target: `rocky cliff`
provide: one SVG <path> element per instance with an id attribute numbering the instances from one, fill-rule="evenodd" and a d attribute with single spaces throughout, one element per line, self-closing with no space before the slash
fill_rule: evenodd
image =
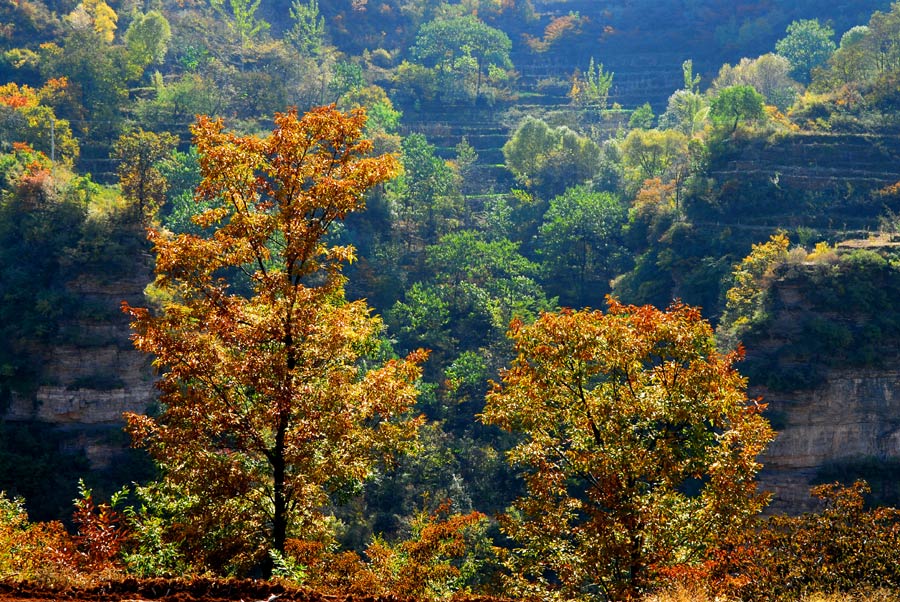
<path id="1" fill-rule="evenodd" d="M 763 459 L 765 467 L 761 479 L 763 489 L 773 492 L 772 511 L 798 512 L 813 509 L 817 503 L 809 494 L 809 487 L 823 480 L 823 474 L 840 465 L 849 466 L 900 460 L 900 368 L 879 370 L 858 370 L 836 369 L 828 371 L 823 383 L 814 389 L 805 391 L 774 392 L 759 388 L 753 392 L 763 396 L 774 416 L 778 434 Z M 848 474 L 854 471 L 847 469 L 847 476 L 865 476 Z"/>
<path id="2" fill-rule="evenodd" d="M 40 358 L 40 373 L 35 387 L 25 391 L 12 391 L 3 418 L 11 423 L 36 421 L 54 426 L 64 434 L 60 451 L 67 453 L 84 453 L 95 471 L 108 468 L 127 448 L 127 442 L 121 433 L 124 423 L 123 412 L 145 412 L 154 399 L 153 373 L 150 358 L 132 348 L 127 317 L 121 312 L 120 305 L 125 300 L 138 305 L 143 303 L 143 290 L 151 276 L 148 267 L 140 265 L 131 277 L 107 282 L 97 277 L 79 277 L 67 285 L 67 292 L 81 300 L 92 311 L 62 325 L 67 340 L 66 344 L 47 345 L 33 350 Z"/>
<path id="3" fill-rule="evenodd" d="M 747 339 L 751 396 L 761 396 L 768 405 L 767 414 L 779 433 L 763 458 L 762 488 L 774 493 L 770 511 L 791 513 L 815 509 L 817 501 L 808 495 L 810 485 L 839 479 L 846 482 L 861 477 L 876 481 L 888 478 L 890 469 L 900 461 L 900 365 L 894 360 L 900 356 L 900 342 L 885 324 L 896 322 L 898 317 L 891 303 L 880 301 L 851 280 L 851 271 L 841 265 L 805 265 L 786 267 L 770 287 L 770 316 L 765 328 Z M 898 277 L 897 269 L 873 263 L 855 267 L 854 278 L 865 279 L 891 296 Z M 873 483 L 873 488 L 883 501 L 895 503 L 895 483 Z M 869 305 L 862 307 L 846 298 L 854 294 Z M 842 304 L 844 311 L 834 310 Z"/>

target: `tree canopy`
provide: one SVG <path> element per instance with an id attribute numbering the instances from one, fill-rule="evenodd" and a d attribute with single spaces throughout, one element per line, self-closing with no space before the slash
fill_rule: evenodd
<path id="1" fill-rule="evenodd" d="M 532 326 L 515 321 L 509 330 L 518 356 L 488 397 L 482 420 L 520 434 L 523 440 L 510 451 L 509 458 L 524 470 L 527 492 L 502 521 L 503 530 L 517 543 L 508 561 L 510 591 L 543 599 L 627 599 L 646 589 L 661 568 L 700 560 L 708 549 L 745 526 L 764 504 L 766 497 L 756 491 L 757 458 L 773 435 L 768 423 L 760 414 L 761 406 L 747 399 L 744 380 L 733 366 L 739 355 L 717 353 L 711 327 L 694 308 L 675 303 L 666 312 L 649 306 L 627 306 L 610 299 L 608 311 L 567 311 L 543 314 Z"/>
<path id="2" fill-rule="evenodd" d="M 810 83 L 812 70 L 824 64 L 835 51 L 836 46 L 833 40 L 834 30 L 830 27 L 821 25 L 817 19 L 793 21 L 786 30 L 787 35 L 776 43 L 776 52 L 790 61 L 793 77 L 803 83 Z"/>
<path id="3" fill-rule="evenodd" d="M 473 61 L 476 80 L 474 95 L 476 100 L 480 94 L 483 75 L 492 66 L 507 69 L 512 66 L 509 55 L 512 45 L 510 39 L 504 32 L 489 26 L 473 15 L 467 15 L 445 19 L 437 19 L 424 24 L 420 29 L 411 51 L 413 55 L 427 66 L 437 68 L 440 73 L 454 77 L 465 74 L 467 61 Z"/>
<path id="4" fill-rule="evenodd" d="M 193 129 L 203 177 L 196 195 L 214 205 L 193 218 L 204 234 L 174 234 L 158 229 L 150 231 L 157 260 L 155 286 L 164 300 L 160 311 L 130 307 L 136 348 L 156 355 L 156 364 L 165 370 L 160 380 L 162 411 L 157 417 L 129 415 L 129 429 L 138 444 L 146 447 L 161 467 L 165 481 L 187 501 L 176 527 L 189 555 L 218 570 L 243 570 L 267 561 L 267 552 L 284 553 L 287 538 L 314 539 L 329 536 L 325 518 L 330 496 L 353 489 L 378 464 L 415 439 L 418 420 L 407 413 L 415 400 L 420 352 L 402 360 L 361 362 L 375 352 L 382 326 L 363 301 L 347 302 L 344 297 L 341 262 L 353 259 L 353 248 L 328 246 L 324 237 L 336 222 L 363 207 L 365 191 L 396 173 L 396 162 L 390 155 L 367 157 L 372 144 L 360 137 L 366 118 L 361 110 L 347 115 L 325 106 L 298 118 L 295 112 L 276 115 L 273 133 L 264 139 L 227 133 L 222 122 L 202 117 Z"/>

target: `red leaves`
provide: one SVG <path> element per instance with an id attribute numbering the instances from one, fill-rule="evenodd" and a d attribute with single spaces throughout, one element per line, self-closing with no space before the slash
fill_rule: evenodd
<path id="1" fill-rule="evenodd" d="M 73 538 L 80 563 L 85 569 L 94 572 L 100 572 L 115 565 L 119 560 L 119 553 L 127 539 L 127 533 L 123 526 L 124 518 L 107 504 L 95 505 L 90 491 L 84 491 L 82 498 L 76 500 L 73 521 L 79 529 Z"/>

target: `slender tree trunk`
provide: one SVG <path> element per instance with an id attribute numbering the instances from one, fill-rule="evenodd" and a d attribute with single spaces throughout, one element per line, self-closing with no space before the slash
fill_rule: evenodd
<path id="1" fill-rule="evenodd" d="M 273 474 L 274 508 L 272 534 L 272 550 L 283 556 L 285 552 L 287 529 L 286 462 L 285 456 L 286 438 L 288 423 L 288 415 L 283 411 L 279 418 L 279 422 L 276 433 L 275 445 L 272 458 Z M 267 571 L 266 579 L 271 576 L 269 567 Z"/>
<path id="2" fill-rule="evenodd" d="M 477 69 L 478 73 L 477 74 L 477 79 L 475 95 L 475 104 L 477 105 L 480 92 L 480 88 L 482 80 L 482 65 L 480 59 L 476 59 Z"/>

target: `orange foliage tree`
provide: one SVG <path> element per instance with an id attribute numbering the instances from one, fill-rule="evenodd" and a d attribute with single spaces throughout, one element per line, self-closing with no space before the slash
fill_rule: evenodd
<path id="1" fill-rule="evenodd" d="M 7 144 L 24 143 L 48 156 L 70 165 L 79 154 L 78 141 L 73 137 L 70 124 L 67 120 L 57 118 L 53 106 L 66 91 L 69 82 L 64 78 L 48 80 L 41 88 L 36 89 L 26 85 L 20 86 L 14 83 L 0 84 L 0 150 L 8 152 Z"/>
<path id="2" fill-rule="evenodd" d="M 732 366 L 740 355 L 717 353 L 711 328 L 696 308 L 674 303 L 666 312 L 649 306 L 627 306 L 610 299 L 608 312 L 565 310 L 557 314 L 544 314 L 530 327 L 514 321 L 510 331 L 518 356 L 489 395 L 483 420 L 524 436 L 510 454 L 510 460 L 524 469 L 527 491 L 503 520 L 504 531 L 519 544 L 509 555 L 510 588 L 517 593 L 544 599 L 628 599 L 653 586 L 661 569 L 703 561 L 706 550 L 745 525 L 765 504 L 765 496 L 756 492 L 757 458 L 773 434 L 758 405 L 746 399 L 745 381 Z"/>
<path id="3" fill-rule="evenodd" d="M 871 490 L 865 481 L 857 481 L 847 487 L 837 483 L 815 486 L 810 492 L 825 505 L 820 511 L 796 516 L 776 515 L 760 521 L 757 528 L 745 530 L 712 556 L 705 579 L 713 588 L 727 595 L 753 601 L 799 599 L 811 592 L 834 593 L 884 589 L 894 591 L 900 586 L 900 509 L 886 507 L 866 508 L 865 497 Z"/>
<path id="4" fill-rule="evenodd" d="M 365 112 L 344 113 L 323 106 L 299 118 L 295 111 L 276 115 L 274 131 L 266 138 L 228 134 L 221 122 L 202 117 L 192 130 L 201 159 L 202 180 L 196 196 L 215 205 L 194 217 L 203 234 L 175 234 L 157 229 L 149 231 L 156 256 L 156 289 L 163 300 L 160 312 L 126 306 L 133 319 L 134 343 L 140 350 L 154 354 L 160 370 L 161 412 L 157 417 L 130 415 L 128 428 L 138 446 L 146 447 L 160 466 L 166 483 L 180 493 L 184 508 L 175 521 L 189 558 L 210 568 L 238 573 L 267 562 L 267 553 L 283 554 L 287 537 L 310 539 L 326 534 L 326 509 L 333 493 L 351 491 L 381 461 L 414 443 L 420 419 L 410 416 L 422 352 L 376 364 L 374 359 L 383 325 L 363 301 L 347 302 L 340 263 L 354 259 L 353 248 L 328 246 L 325 237 L 333 223 L 364 207 L 364 192 L 394 175 L 398 167 L 393 156 L 369 156 L 372 143 L 362 138 Z"/>

